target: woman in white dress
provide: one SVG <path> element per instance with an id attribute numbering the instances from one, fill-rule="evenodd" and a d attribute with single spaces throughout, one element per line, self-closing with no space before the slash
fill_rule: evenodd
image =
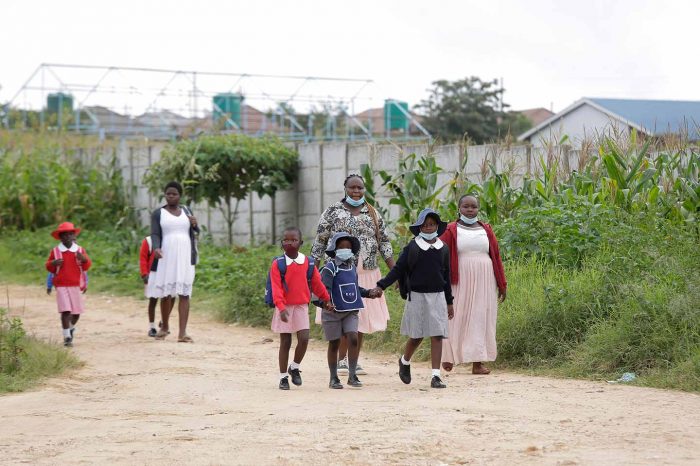
<path id="1" fill-rule="evenodd" d="M 188 208 L 180 205 L 182 186 L 174 181 L 167 184 L 164 191 L 166 205 L 155 210 L 151 217 L 151 231 L 154 259 L 148 279 L 147 290 L 148 297 L 161 299 L 162 326 L 155 339 L 164 339 L 169 333 L 169 318 L 174 305 L 174 299 L 178 298 L 179 325 L 178 342 L 194 342 L 187 334 L 186 329 L 189 315 L 190 301 L 195 274 L 195 265 L 198 259 L 195 238 L 199 231 L 197 221 Z"/>

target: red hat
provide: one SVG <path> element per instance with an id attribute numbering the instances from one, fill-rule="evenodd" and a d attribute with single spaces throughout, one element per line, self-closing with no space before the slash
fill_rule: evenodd
<path id="1" fill-rule="evenodd" d="M 77 235 L 80 233 L 81 229 L 75 227 L 73 223 L 69 222 L 65 222 L 60 224 L 57 229 L 52 232 L 51 234 L 55 239 L 60 240 L 60 233 L 69 232 L 73 232 Z"/>

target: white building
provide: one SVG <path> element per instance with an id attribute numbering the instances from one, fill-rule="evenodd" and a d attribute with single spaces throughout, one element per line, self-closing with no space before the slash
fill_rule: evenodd
<path id="1" fill-rule="evenodd" d="M 640 100 L 624 99 L 583 98 L 519 136 L 517 140 L 526 141 L 538 147 L 553 142 L 560 142 L 563 138 L 568 137 L 567 143 L 576 146 L 584 140 L 589 140 L 616 132 L 623 133 L 635 129 L 640 133 L 651 136 L 660 136 L 671 133 L 687 135 L 690 140 L 700 140 L 700 102 L 691 101 Z"/>

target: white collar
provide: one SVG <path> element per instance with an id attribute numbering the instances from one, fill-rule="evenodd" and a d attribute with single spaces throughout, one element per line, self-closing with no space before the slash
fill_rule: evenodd
<path id="1" fill-rule="evenodd" d="M 423 237 L 418 236 L 415 240 L 416 244 L 424 251 L 426 251 L 431 248 L 438 249 L 438 250 L 442 248 L 444 244 L 439 238 L 437 238 L 435 243 L 429 243 L 422 238 Z"/>
<path id="2" fill-rule="evenodd" d="M 296 263 L 302 266 L 305 262 L 305 258 L 306 256 L 300 252 L 299 252 L 296 258 L 294 259 L 293 259 L 289 257 L 285 254 L 286 265 L 288 266 L 295 262 Z"/>
<path id="3" fill-rule="evenodd" d="M 73 242 L 70 248 L 66 248 L 64 244 L 63 243 L 59 243 L 59 251 L 64 252 L 69 251 L 73 253 L 76 253 L 80 247 L 76 244 L 78 243 Z"/>

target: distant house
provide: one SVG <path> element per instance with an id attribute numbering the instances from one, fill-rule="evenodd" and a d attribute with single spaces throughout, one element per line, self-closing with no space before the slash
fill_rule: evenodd
<path id="1" fill-rule="evenodd" d="M 615 132 L 628 132 L 634 129 L 645 135 L 655 137 L 671 134 L 687 135 L 690 140 L 700 140 L 700 102 L 695 101 L 644 100 L 593 98 L 583 98 L 567 108 L 543 121 L 518 137 L 519 141 L 526 141 L 538 146 L 545 142 L 556 142 L 567 136 L 570 143 L 577 144 L 584 140 L 588 140 Z"/>
<path id="2" fill-rule="evenodd" d="M 533 127 L 539 125 L 539 124 L 555 115 L 553 112 L 545 108 L 531 108 L 533 109 L 518 110 L 513 112 L 522 115 L 528 119 L 532 124 Z"/>

